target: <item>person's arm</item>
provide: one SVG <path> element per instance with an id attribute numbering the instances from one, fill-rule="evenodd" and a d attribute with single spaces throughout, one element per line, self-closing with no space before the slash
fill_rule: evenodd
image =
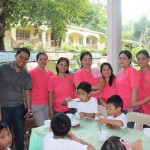
<path id="1" fill-rule="evenodd" d="M 132 146 L 132 150 L 143 150 L 142 145 L 142 141 L 140 140 L 136 140 L 136 141 L 132 143 L 131 148 Z"/>
<path id="2" fill-rule="evenodd" d="M 77 137 L 70 131 L 67 135 L 70 139 L 80 143 L 84 145 L 87 145 L 87 150 L 95 150 L 95 148 L 90 144 L 82 140 Z"/>
<path id="3" fill-rule="evenodd" d="M 65 98 L 62 102 L 62 105 L 68 105 L 68 101 L 69 102 L 73 100 L 69 97 Z"/>
<path id="4" fill-rule="evenodd" d="M 102 76 L 101 78 L 100 76 L 99 81 L 97 84 L 93 85 L 92 86 L 92 94 L 96 94 L 102 90 L 105 85 L 105 82 Z"/>
<path id="5" fill-rule="evenodd" d="M 149 96 L 145 98 L 144 99 L 137 102 L 132 102 L 130 103 L 131 107 L 134 107 L 132 108 L 139 106 L 140 106 L 148 102 L 150 102 L 150 96 Z"/>
<path id="6" fill-rule="evenodd" d="M 53 104 L 53 92 L 50 91 L 49 94 L 49 112 L 50 118 L 53 118 L 54 117 Z"/>
<path id="7" fill-rule="evenodd" d="M 109 124 L 114 126 L 121 127 L 123 126 L 123 122 L 120 120 L 114 120 L 102 118 L 100 117 L 97 121 L 98 123 L 102 123 Z"/>
<path id="8" fill-rule="evenodd" d="M 95 113 L 84 113 L 86 117 L 93 118 L 95 117 Z"/>
<path id="9" fill-rule="evenodd" d="M 31 111 L 31 103 L 30 90 L 24 90 L 25 99 L 27 112 L 24 117 L 25 118 L 27 119 L 25 120 L 29 119 L 29 118 Z"/>
<path id="10" fill-rule="evenodd" d="M 130 103 L 132 103 L 136 102 L 138 92 L 138 88 L 132 88 L 132 93 Z M 128 106 L 130 107 L 129 108 L 128 112 L 133 111 L 133 107 Z M 129 103 L 129 105 L 130 105 L 130 104 Z"/>

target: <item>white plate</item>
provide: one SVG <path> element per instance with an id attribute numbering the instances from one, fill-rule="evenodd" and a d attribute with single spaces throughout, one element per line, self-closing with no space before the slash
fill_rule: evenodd
<path id="1" fill-rule="evenodd" d="M 78 120 L 74 120 L 72 121 L 71 122 L 71 126 L 76 126 L 80 125 L 80 121 Z"/>

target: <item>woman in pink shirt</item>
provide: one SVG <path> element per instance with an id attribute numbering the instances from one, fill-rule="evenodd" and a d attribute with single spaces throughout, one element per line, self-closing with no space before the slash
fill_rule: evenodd
<path id="1" fill-rule="evenodd" d="M 48 63 L 48 58 L 47 54 L 43 52 L 39 52 L 36 57 L 36 58 L 38 65 L 38 66 L 29 71 L 31 76 L 32 82 L 31 98 L 31 102 L 32 106 L 31 105 L 33 116 L 35 119 L 37 126 L 40 126 L 44 124 L 44 120 L 45 120 L 49 119 L 49 115 L 48 100 L 48 88 L 47 90 L 48 85 L 48 81 L 51 76 L 53 76 L 53 72 L 50 70 L 46 69 L 47 61 Z"/>
<path id="2" fill-rule="evenodd" d="M 103 77 L 105 81 L 105 86 L 100 93 L 99 98 L 99 103 L 104 106 L 106 107 L 106 102 L 109 97 L 113 95 L 116 95 L 116 90 L 115 79 L 115 75 L 113 74 L 113 70 L 111 65 L 109 63 L 105 62 L 106 63 L 101 64 L 100 70 Z"/>
<path id="3" fill-rule="evenodd" d="M 91 96 L 96 98 L 97 100 L 98 98 L 99 92 L 101 91 L 104 86 L 104 80 L 101 75 L 99 69 L 95 68 L 94 70 L 91 66 L 92 66 L 92 56 L 90 52 L 89 51 L 85 51 L 81 54 L 80 58 L 81 64 L 81 68 L 79 70 L 78 69 L 74 75 L 74 83 L 76 87 L 77 87 L 80 82 L 85 81 L 91 84 L 92 85 L 92 89 Z"/>
<path id="4" fill-rule="evenodd" d="M 140 71 L 139 69 L 138 73 L 140 81 L 139 93 L 138 95 L 139 101 L 137 102 L 133 102 L 132 101 L 131 106 L 134 107 L 140 106 L 140 112 L 150 115 L 150 68 L 149 64 L 150 58 L 149 54 L 146 50 L 142 50 L 138 52 L 136 56 L 137 58 L 137 62 L 140 67 Z"/>
<path id="5" fill-rule="evenodd" d="M 126 115 L 127 112 L 135 111 L 139 111 L 138 110 L 137 108 L 130 107 L 130 103 L 135 102 L 137 99 L 139 84 L 138 76 L 137 71 L 136 69 L 131 66 L 132 56 L 131 52 L 127 50 L 124 50 L 120 52 L 119 57 L 119 62 L 120 66 L 122 69 L 118 74 L 116 78 L 116 91 L 119 96 L 123 99 L 123 111 Z"/>
<path id="6" fill-rule="evenodd" d="M 56 68 L 57 74 L 50 78 L 48 85 L 49 97 L 49 102 L 50 116 L 51 118 L 56 114 L 61 112 L 66 113 L 75 113 L 75 109 L 72 109 L 68 108 L 68 106 L 62 104 L 63 101 L 66 100 L 75 98 L 75 87 L 73 83 L 73 74 L 70 74 L 68 68 L 69 70 L 69 60 L 67 58 L 63 57 L 61 57 L 57 62 Z"/>

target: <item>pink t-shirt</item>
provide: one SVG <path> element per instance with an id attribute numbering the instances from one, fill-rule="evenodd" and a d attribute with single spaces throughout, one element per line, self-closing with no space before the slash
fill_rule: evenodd
<path id="1" fill-rule="evenodd" d="M 143 75 L 140 69 L 138 72 L 138 73 L 140 80 L 139 94 L 138 95 L 139 100 L 142 100 L 147 97 L 150 96 L 150 69 Z M 149 114 L 150 116 L 150 102 L 148 102 L 146 103 L 142 105 L 141 104 L 140 110 L 142 113 Z"/>
<path id="2" fill-rule="evenodd" d="M 62 101 L 66 98 L 69 97 L 73 99 L 74 97 L 75 99 L 75 87 L 73 83 L 73 74 L 69 74 L 67 75 L 63 78 L 57 75 L 54 75 L 54 76 L 50 78 L 48 85 L 48 91 L 49 91 L 53 92 L 54 96 L 53 107 L 54 105 L 54 110 L 58 112 L 64 112 L 69 110 L 68 106 L 66 106 L 62 105 Z"/>
<path id="3" fill-rule="evenodd" d="M 105 103 L 109 97 L 116 94 L 116 85 L 115 81 L 116 83 L 115 78 L 112 84 L 112 86 L 108 85 L 110 84 L 106 82 L 105 85 L 105 86 L 101 92 L 100 92 L 99 96 L 100 96 L 104 99 Z"/>
<path id="4" fill-rule="evenodd" d="M 98 78 L 94 78 L 91 72 L 87 72 L 85 69 L 81 68 L 79 70 L 78 69 L 74 75 L 74 83 L 75 85 L 80 83 L 81 82 L 85 81 L 91 84 L 92 85 L 100 83 L 99 82 L 99 76 Z M 94 98 L 98 99 L 99 93 L 95 94 L 92 94 L 91 97 L 96 97 Z"/>
<path id="5" fill-rule="evenodd" d="M 48 104 L 48 91 L 47 89 L 48 85 L 48 81 L 50 77 L 54 75 L 52 71 L 47 69 L 46 68 L 44 72 L 42 71 L 37 67 L 35 67 L 35 68 L 29 71 L 30 75 L 31 75 L 32 83 L 31 98 L 32 104 Z"/>
<path id="6" fill-rule="evenodd" d="M 116 91 L 118 95 L 122 98 L 123 102 L 123 110 L 128 110 L 129 103 L 131 99 L 132 92 L 132 88 L 137 88 L 139 87 L 139 83 L 137 71 L 136 69 L 130 66 L 128 67 L 124 70 L 121 70 L 118 74 L 116 78 Z"/>

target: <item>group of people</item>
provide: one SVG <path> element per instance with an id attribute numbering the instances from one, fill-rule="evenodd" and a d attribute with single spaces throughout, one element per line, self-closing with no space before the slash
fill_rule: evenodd
<path id="1" fill-rule="evenodd" d="M 89 51 L 85 51 L 80 55 L 81 67 L 73 75 L 69 71 L 69 60 L 63 56 L 59 58 L 56 65 L 56 75 L 50 70 L 46 68 L 48 61 L 48 57 L 46 53 L 40 52 L 36 55 L 37 66 L 28 72 L 25 67 L 30 56 L 30 51 L 26 48 L 20 48 L 16 53 L 14 62 L 3 64 L 0 65 L 0 98 L 1 116 L 2 122 L 5 122 L 9 127 L 10 131 L 13 131 L 15 139 L 16 150 L 23 150 L 24 146 L 23 142 L 24 140 L 24 119 L 28 119 L 31 111 L 38 127 L 44 124 L 44 120 L 51 118 L 52 120 L 58 113 L 70 113 L 75 114 L 80 118 L 88 117 L 93 118 L 98 112 L 98 103 L 106 107 L 108 114 L 113 118 L 99 118 L 98 122 L 105 123 L 111 128 L 121 127 L 122 128 L 126 126 L 125 118 L 117 122 L 115 118 L 119 117 L 124 118 L 126 113 L 133 111 L 145 113 L 150 115 L 149 105 L 150 107 L 150 92 L 149 88 L 150 82 L 149 76 L 150 72 L 149 65 L 149 54 L 146 50 L 142 50 L 137 53 L 137 62 L 141 70 L 137 71 L 132 65 L 132 55 L 130 51 L 124 50 L 119 53 L 119 64 L 122 69 L 116 76 L 113 74 L 113 70 L 110 64 L 106 62 L 101 65 L 100 69 L 92 68 L 92 56 Z"/>

